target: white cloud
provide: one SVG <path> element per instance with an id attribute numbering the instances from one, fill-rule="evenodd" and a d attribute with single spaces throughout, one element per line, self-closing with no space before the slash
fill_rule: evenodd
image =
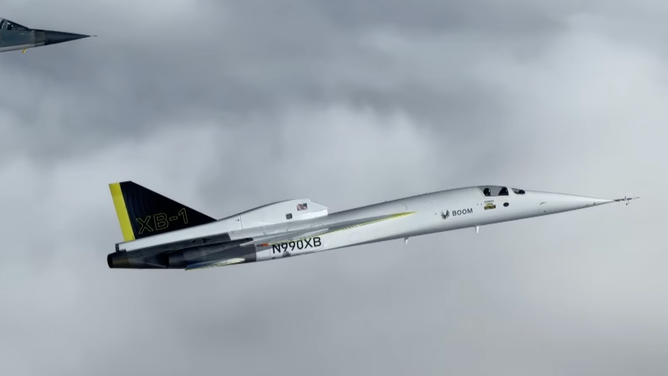
<path id="1" fill-rule="evenodd" d="M 371 100 L 358 108 L 333 101 L 326 105 L 305 105 L 294 95 L 293 106 L 268 113 L 256 108 L 244 116 L 202 114 L 185 125 L 180 119 L 137 120 L 141 133 L 122 123 L 124 135 L 81 152 L 44 161 L 42 154 L 20 152 L 40 131 L 24 127 L 6 105 L 0 113 L 0 145 L 18 153 L 3 152 L 0 167 L 3 249 L 0 259 L 0 321 L 14 323 L 2 330 L 0 374 L 95 374 L 123 372 L 173 374 L 214 369 L 236 374 L 292 374 L 380 372 L 390 374 L 403 370 L 420 373 L 504 372 L 515 374 L 562 373 L 603 373 L 647 371 L 658 375 L 666 365 L 658 349 L 665 348 L 665 255 L 661 233 L 666 204 L 659 200 L 666 184 L 662 142 L 667 115 L 664 58 L 648 45 L 610 36 L 619 28 L 615 20 L 581 18 L 534 50 L 538 37 L 509 42 L 483 35 L 435 36 L 377 35 L 370 39 L 369 56 L 357 56 L 366 68 L 382 56 L 388 62 L 367 76 L 344 71 L 355 66 L 355 59 L 342 57 L 321 68 L 326 88 L 349 85 L 371 90 L 405 88 L 406 102 L 430 91 L 445 107 L 449 94 L 475 86 L 484 95 L 477 99 L 475 114 L 460 110 L 449 119 L 424 119 L 402 103 L 379 110 Z M 644 199 L 627 207 L 619 205 L 506 224 L 411 239 L 407 246 L 397 241 L 268 263 L 212 269 L 201 273 L 108 270 L 104 257 L 121 238 L 107 184 L 130 179 L 213 216 L 223 216 L 281 198 L 306 197 L 337 210 L 433 190 L 485 182 L 606 197 L 637 193 Z M 43 111 L 47 128 L 62 129 L 69 117 L 49 117 Z M 82 140 L 56 132 L 40 141 L 47 146 L 58 137 L 77 143 Z M 64 106 L 61 113 L 76 114 L 77 106 Z M 40 85 L 26 89 L 26 97 L 39 92 Z M 120 59 L 109 72 L 123 71 Z M 62 91 L 76 99 L 78 91 Z"/>

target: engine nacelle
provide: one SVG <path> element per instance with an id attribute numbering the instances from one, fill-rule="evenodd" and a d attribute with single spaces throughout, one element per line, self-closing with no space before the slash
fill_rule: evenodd
<path id="1" fill-rule="evenodd" d="M 165 253 L 146 254 L 141 252 L 116 252 L 108 255 L 107 260 L 109 268 L 148 269 L 182 269 L 190 265 L 203 262 L 236 258 L 242 258 L 247 262 L 252 262 L 256 261 L 256 252 L 254 247 L 242 247 L 239 245 L 252 239 L 242 239 L 229 242 L 203 245 L 181 249 L 176 251 Z"/>
<path id="2" fill-rule="evenodd" d="M 170 253 L 164 256 L 164 263 L 167 268 L 174 269 L 172 268 L 181 269 L 193 264 L 209 261 L 236 258 L 243 258 L 248 262 L 252 262 L 256 260 L 256 253 L 254 247 L 240 247 L 241 244 L 249 239 L 244 240 L 225 243 L 221 243 L 195 247 L 185 249 Z"/>

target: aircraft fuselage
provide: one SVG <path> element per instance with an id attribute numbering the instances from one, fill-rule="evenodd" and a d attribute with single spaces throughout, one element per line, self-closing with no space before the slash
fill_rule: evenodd
<path id="1" fill-rule="evenodd" d="M 133 268 L 186 269 L 273 260 L 291 256 L 296 256 L 359 245 L 412 237 L 466 228 L 470 228 L 576 210 L 610 203 L 616 201 L 572 195 L 515 189 L 496 186 L 482 186 L 454 189 L 405 198 L 329 214 L 315 218 L 256 227 L 243 228 L 239 214 L 196 227 L 177 230 L 117 244 L 118 251 L 109 255 L 108 263 L 111 268 Z M 492 190 L 486 193 L 485 188 Z"/>
<path id="2" fill-rule="evenodd" d="M 6 19 L 0 19 L 0 52 L 6 52 L 10 51 L 21 50 L 66 42 L 89 37 L 89 35 L 71 33 L 49 30 L 32 29 Z"/>

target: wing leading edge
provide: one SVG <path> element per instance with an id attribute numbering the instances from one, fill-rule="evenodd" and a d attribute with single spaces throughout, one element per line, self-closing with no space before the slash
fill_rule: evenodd
<path id="1" fill-rule="evenodd" d="M 414 212 L 406 212 L 380 216 L 370 217 L 325 225 L 319 228 L 312 228 L 298 230 L 280 234 L 261 237 L 256 238 L 251 241 L 242 244 L 241 246 L 246 247 L 254 246 L 255 247 L 267 247 L 279 243 L 302 240 L 316 236 L 322 236 L 359 227 L 373 224 L 410 215 L 414 214 Z"/>

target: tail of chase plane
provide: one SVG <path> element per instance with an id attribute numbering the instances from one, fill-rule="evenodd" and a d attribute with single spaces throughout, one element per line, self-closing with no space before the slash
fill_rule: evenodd
<path id="1" fill-rule="evenodd" d="M 168 198 L 131 181 L 109 184 L 111 193 L 123 236 L 126 242 L 154 235 L 214 222 L 215 219 Z"/>

